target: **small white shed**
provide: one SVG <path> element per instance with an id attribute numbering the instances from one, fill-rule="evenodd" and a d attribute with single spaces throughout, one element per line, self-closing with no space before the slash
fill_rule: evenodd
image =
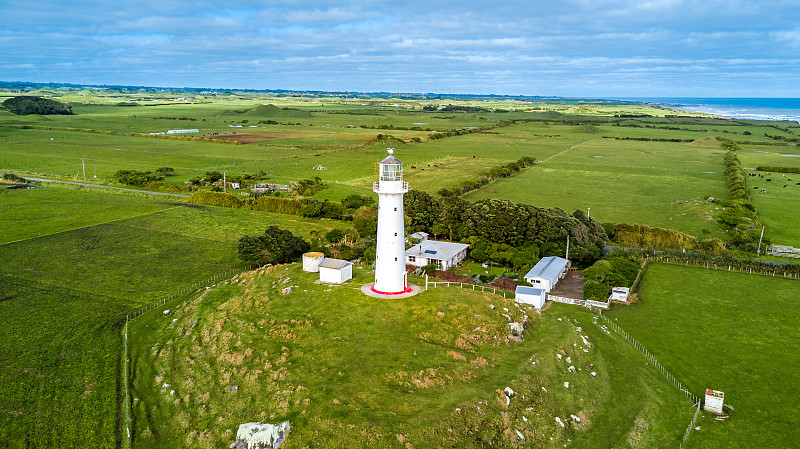
<path id="1" fill-rule="evenodd" d="M 310 252 L 303 254 L 302 258 L 303 264 L 303 270 L 307 272 L 319 272 L 319 267 L 324 258 L 324 254 L 320 252 Z"/>
<path id="2" fill-rule="evenodd" d="M 629 295 L 629 288 L 625 287 L 613 287 L 611 293 L 609 300 L 626 301 Z"/>
<path id="3" fill-rule="evenodd" d="M 533 287 L 521 286 L 517 286 L 515 293 L 515 302 L 533 305 L 536 309 L 541 309 L 545 302 L 545 298 L 546 294 L 545 290 Z"/>
<path id="4" fill-rule="evenodd" d="M 348 280 L 352 279 L 352 263 L 348 261 L 344 260 L 330 258 L 326 258 L 319 264 L 320 282 L 340 284 Z"/>

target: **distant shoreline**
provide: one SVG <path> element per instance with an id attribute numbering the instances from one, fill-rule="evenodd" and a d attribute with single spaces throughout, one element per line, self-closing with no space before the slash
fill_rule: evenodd
<path id="1" fill-rule="evenodd" d="M 646 104 L 666 108 L 707 114 L 734 119 L 784 121 L 800 122 L 800 99 L 794 98 L 624 98 L 619 100 L 634 101 L 639 101 Z"/>

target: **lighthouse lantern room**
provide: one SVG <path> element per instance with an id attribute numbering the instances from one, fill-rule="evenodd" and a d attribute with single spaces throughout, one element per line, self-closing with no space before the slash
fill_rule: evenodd
<path id="1" fill-rule="evenodd" d="M 408 190 L 408 183 L 403 181 L 403 163 L 393 155 L 393 148 L 387 148 L 389 155 L 379 163 L 379 180 L 373 184 L 373 190 L 379 195 L 378 208 L 377 240 L 375 269 L 375 282 L 371 289 L 376 293 L 383 294 L 403 294 L 411 291 L 408 285 L 405 267 L 405 244 L 403 202 L 403 196 Z"/>

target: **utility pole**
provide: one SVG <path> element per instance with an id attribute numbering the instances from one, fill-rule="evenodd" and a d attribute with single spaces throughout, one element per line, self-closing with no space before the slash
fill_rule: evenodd
<path id="1" fill-rule="evenodd" d="M 762 229 L 757 251 L 757 255 L 761 256 L 760 255 L 760 250 L 763 238 L 765 227 L 764 225 L 762 228 Z"/>
<path id="2" fill-rule="evenodd" d="M 223 188 L 225 194 L 226 192 L 226 173 L 224 170 L 223 175 Z"/>
<path id="3" fill-rule="evenodd" d="M 565 259 L 569 260 L 569 233 L 567 236 L 567 241 Z"/>
<path id="4" fill-rule="evenodd" d="M 85 171 L 85 162 L 83 158 L 82 160 L 82 166 L 83 178 L 84 182 L 86 180 Z"/>
<path id="5" fill-rule="evenodd" d="M 591 217 L 590 216 L 590 207 L 588 207 L 587 210 L 587 218 Z"/>

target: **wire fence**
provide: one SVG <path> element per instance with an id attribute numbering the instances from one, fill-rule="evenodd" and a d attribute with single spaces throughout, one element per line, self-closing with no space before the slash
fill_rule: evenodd
<path id="1" fill-rule="evenodd" d="M 655 367 L 659 369 L 664 376 L 686 396 L 692 400 L 696 407 L 695 413 L 686 431 L 679 447 L 683 449 L 696 422 L 697 417 L 699 413 L 701 404 L 701 399 L 692 393 L 669 371 L 639 342 L 618 325 L 600 313 L 604 321 L 612 328 L 624 336 L 631 344 L 642 352 Z"/>
<path id="2" fill-rule="evenodd" d="M 251 271 L 259 266 L 255 265 L 249 265 L 236 269 L 232 269 L 199 281 L 195 282 L 176 293 L 167 297 L 153 302 L 142 308 L 137 310 L 131 314 L 126 316 L 123 339 L 124 354 L 123 369 L 123 377 L 124 399 L 123 406 L 125 409 L 125 420 L 124 424 L 125 430 L 125 448 L 130 449 L 131 445 L 131 426 L 132 422 L 130 414 L 131 407 L 130 400 L 129 377 L 128 329 L 129 322 L 149 311 L 165 305 L 177 299 L 185 298 L 203 288 L 229 278 L 246 271 Z"/>
<path id="3" fill-rule="evenodd" d="M 604 315 L 600 315 L 606 323 L 616 331 L 620 333 L 632 344 L 644 354 L 653 365 L 661 371 L 663 375 L 685 395 L 694 402 L 699 402 L 700 398 L 692 393 L 670 372 L 639 342 L 618 325 Z"/>
<path id="4" fill-rule="evenodd" d="M 690 434 L 696 423 L 697 417 L 700 411 L 700 403 L 699 400 L 696 404 L 696 410 L 692 419 L 689 425 L 686 430 L 683 438 L 679 448 L 683 449 L 688 439 Z"/>

